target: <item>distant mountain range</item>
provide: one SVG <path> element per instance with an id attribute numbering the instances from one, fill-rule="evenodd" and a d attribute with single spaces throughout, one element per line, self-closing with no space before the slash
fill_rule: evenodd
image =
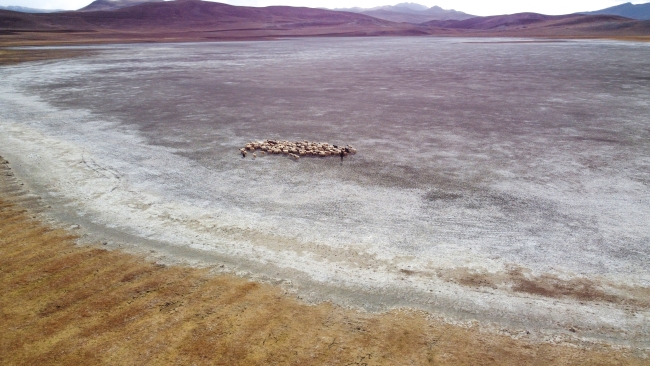
<path id="1" fill-rule="evenodd" d="M 462 20 L 473 18 L 473 15 L 451 9 L 447 10 L 438 6 L 428 7 L 417 3 L 407 2 L 394 5 L 389 5 L 372 8 L 340 8 L 332 10 L 350 12 L 362 14 L 389 21 L 417 24 L 433 21 Z M 597 11 L 582 12 L 578 14 L 597 15 L 615 15 L 638 20 L 650 20 L 650 3 L 640 4 L 633 4 L 629 2 Z M 78 10 L 83 12 L 98 11 L 109 11 L 152 2 L 162 2 L 166 0 L 96 0 L 87 6 Z M 7 10 L 25 13 L 51 13 L 65 11 L 32 8 L 14 5 L 0 6 L 0 10 Z"/>
<path id="2" fill-rule="evenodd" d="M 19 12 L 28 13 L 48 13 L 64 11 L 62 10 L 53 10 L 39 9 L 20 6 L 17 6 L 12 5 L 8 6 L 0 6 L 0 10 L 6 10 Z"/>
<path id="3" fill-rule="evenodd" d="M 640 4 L 633 4 L 629 2 L 624 4 L 619 5 L 597 11 L 581 13 L 583 14 L 606 15 L 616 15 L 639 20 L 650 20 L 650 3 Z"/>
<path id="4" fill-rule="evenodd" d="M 175 1 L 148 1 L 132 6 L 102 10 L 73 11 L 45 14 L 31 14 L 0 10 L 0 46 L 5 42 L 12 44 L 42 44 L 50 42 L 83 43 L 108 43 L 154 41 L 168 42 L 261 39 L 306 36 L 391 36 L 424 34 L 426 30 L 418 30 L 415 25 L 395 23 L 361 14 L 318 9 L 282 6 L 260 7 L 245 7 L 198 0 L 179 0 Z M 103 0 L 90 4 L 94 6 L 102 5 Z"/>
<path id="5" fill-rule="evenodd" d="M 414 3 L 401 3 L 394 5 L 383 6 L 372 8 L 346 8 L 332 9 L 338 11 L 343 11 L 359 13 L 390 21 L 417 24 L 433 20 L 462 20 L 474 17 L 474 15 L 467 14 L 456 10 L 446 10 L 438 6 L 434 6 L 430 8 L 420 4 Z"/>
<path id="6" fill-rule="evenodd" d="M 415 24 L 379 19 L 361 12 L 339 11 L 290 6 L 246 7 L 196 0 L 159 1 L 155 0 L 97 0 L 80 11 L 68 11 L 56 13 L 30 13 L 0 10 L 0 45 L 26 45 L 149 42 L 176 42 L 230 40 L 273 39 L 287 37 L 416 36 L 438 35 L 443 36 L 574 38 L 613 38 L 650 39 L 650 20 L 637 20 L 615 15 L 592 15 L 576 14 L 553 16 L 531 13 L 524 13 L 486 17 L 471 17 L 464 19 L 438 19 Z M 436 7 L 424 9 L 417 4 L 407 3 L 375 10 L 408 16 L 419 16 L 440 11 Z M 395 8 L 412 13 L 396 13 Z"/>
<path id="7" fill-rule="evenodd" d="M 475 16 L 454 10 L 445 10 L 438 6 L 434 6 L 430 8 L 420 4 L 414 3 L 401 3 L 390 6 L 383 6 L 372 8 L 351 8 L 333 9 L 340 11 L 346 11 L 364 14 L 378 18 L 395 22 L 405 22 L 415 24 L 419 24 L 431 21 L 464 20 L 472 18 Z M 633 4 L 629 2 L 620 5 L 596 11 L 579 13 L 579 14 L 596 15 L 615 15 L 638 20 L 650 20 L 650 3 L 640 4 Z"/>

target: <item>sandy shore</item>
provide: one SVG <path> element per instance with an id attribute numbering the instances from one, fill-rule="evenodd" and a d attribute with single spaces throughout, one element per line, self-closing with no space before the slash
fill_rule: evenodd
<path id="1" fill-rule="evenodd" d="M 376 314 L 342 308 L 328 303 L 309 305 L 284 292 L 281 288 L 226 275 L 216 275 L 204 269 L 159 265 L 138 256 L 116 250 L 108 251 L 100 244 L 79 246 L 75 227 L 66 230 L 46 221 L 48 209 L 38 197 L 30 193 L 13 174 L 10 163 L 0 158 L 0 283 L 4 295 L 0 299 L 0 313 L 4 330 L 0 335 L 0 362 L 4 364 L 133 364 L 137 363 L 224 364 L 364 364 L 368 365 L 419 364 L 492 364 L 496 365 L 547 364 L 578 365 L 647 364 L 647 355 L 638 349 L 584 342 L 559 337 L 554 341 L 538 342 L 523 334 L 514 336 L 488 330 L 474 322 L 461 325 L 451 325 L 422 312 L 399 310 Z"/>

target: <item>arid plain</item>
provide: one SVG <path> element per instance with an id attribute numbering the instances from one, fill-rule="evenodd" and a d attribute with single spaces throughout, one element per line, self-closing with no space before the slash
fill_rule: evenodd
<path id="1" fill-rule="evenodd" d="M 294 303 L 293 296 L 311 303 L 333 303 L 336 317 L 351 316 L 363 323 L 416 317 L 405 332 L 424 325 L 402 350 L 392 350 L 376 363 L 394 363 L 405 349 L 418 348 L 416 363 L 471 362 L 470 349 L 485 333 L 501 351 L 505 342 L 515 342 L 516 356 L 479 351 L 481 363 L 519 363 L 523 360 L 566 363 L 643 363 L 648 357 L 649 274 L 647 270 L 650 211 L 648 181 L 649 45 L 609 41 L 545 41 L 488 39 L 394 38 L 290 39 L 268 42 L 132 45 L 48 49 L 62 59 L 16 64 L 2 67 L 0 154 L 9 160 L 12 172 L 19 180 L 4 184 L 7 192 L 29 192 L 40 197 L 31 209 L 57 227 L 69 227 L 79 242 L 134 253 L 162 263 L 208 268 L 200 277 L 226 281 L 223 272 L 281 288 L 276 294 L 306 313 L 321 308 Z M 344 160 L 312 158 L 295 161 L 278 156 L 241 159 L 237 152 L 246 141 L 266 138 L 325 141 L 354 145 L 360 153 Z M 60 295 L 49 294 L 32 317 L 48 322 Z M 438 349 L 428 339 L 433 329 L 461 335 Z M 5 261 L 7 287 L 29 274 Z M 358 347 L 378 347 L 396 336 L 376 333 Z M 4 248 L 28 239 L 9 225 Z M 367 356 L 338 352 L 322 359 L 333 363 Z M 354 329 L 337 328 L 325 338 L 354 337 Z M 267 358 L 247 359 L 245 352 L 230 356 L 252 364 L 273 358 L 261 348 Z M 396 314 L 393 309 L 413 309 L 424 313 Z M 91 345 L 61 343 L 79 351 Z M 229 322 L 217 326 L 232 330 L 241 325 Z M 65 327 L 52 334 L 78 334 Z M 249 286 L 229 276 L 231 286 Z M 15 206 L 5 206 L 13 223 Z M 11 296 L 29 294 L 23 287 Z M 182 356 L 167 354 L 168 359 L 183 360 Z M 181 298 L 164 302 L 187 304 Z M 117 342 L 129 355 L 129 345 Z"/>

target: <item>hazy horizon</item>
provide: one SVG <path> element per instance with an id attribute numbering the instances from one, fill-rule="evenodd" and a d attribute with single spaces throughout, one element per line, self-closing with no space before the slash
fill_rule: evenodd
<path id="1" fill-rule="evenodd" d="M 428 7 L 439 6 L 445 9 L 451 9 L 479 16 L 507 14 L 526 12 L 532 12 L 555 15 L 598 10 L 626 3 L 629 1 L 611 0 L 600 0 L 592 1 L 582 0 L 569 2 L 557 0 L 522 2 L 507 0 L 499 0 L 489 3 L 477 0 L 428 0 L 426 1 L 411 1 Z M 256 6 L 260 7 L 276 5 L 299 6 L 318 8 L 349 8 L 354 7 L 369 8 L 387 5 L 395 5 L 401 1 L 365 0 L 358 0 L 354 2 L 339 0 L 224 0 L 219 2 L 241 6 Z M 77 10 L 90 4 L 93 0 L 0 0 L 0 6 L 18 6 L 50 10 L 56 9 L 67 10 Z M 646 3 L 643 1 L 631 1 L 635 4 Z"/>

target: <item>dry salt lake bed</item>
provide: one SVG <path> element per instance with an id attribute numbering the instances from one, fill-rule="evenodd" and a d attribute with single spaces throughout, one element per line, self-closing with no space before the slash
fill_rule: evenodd
<path id="1" fill-rule="evenodd" d="M 516 336 L 525 334 L 547 340 L 575 339 L 634 347 L 645 352 L 650 348 L 650 44 L 611 41 L 509 42 L 422 38 L 297 39 L 260 42 L 94 46 L 90 55 L 72 59 L 34 62 L 0 68 L 0 151 L 26 186 L 51 206 L 47 216 L 66 225 L 78 225 L 85 241 L 105 242 L 106 247 L 147 253 L 160 262 L 205 266 L 280 285 L 308 301 L 328 301 L 377 312 L 401 306 L 421 309 L 454 323 L 476 323 Z M 323 141 L 356 147 L 359 153 L 346 157 L 290 159 L 279 155 L 242 158 L 238 150 L 251 140 Z"/>

